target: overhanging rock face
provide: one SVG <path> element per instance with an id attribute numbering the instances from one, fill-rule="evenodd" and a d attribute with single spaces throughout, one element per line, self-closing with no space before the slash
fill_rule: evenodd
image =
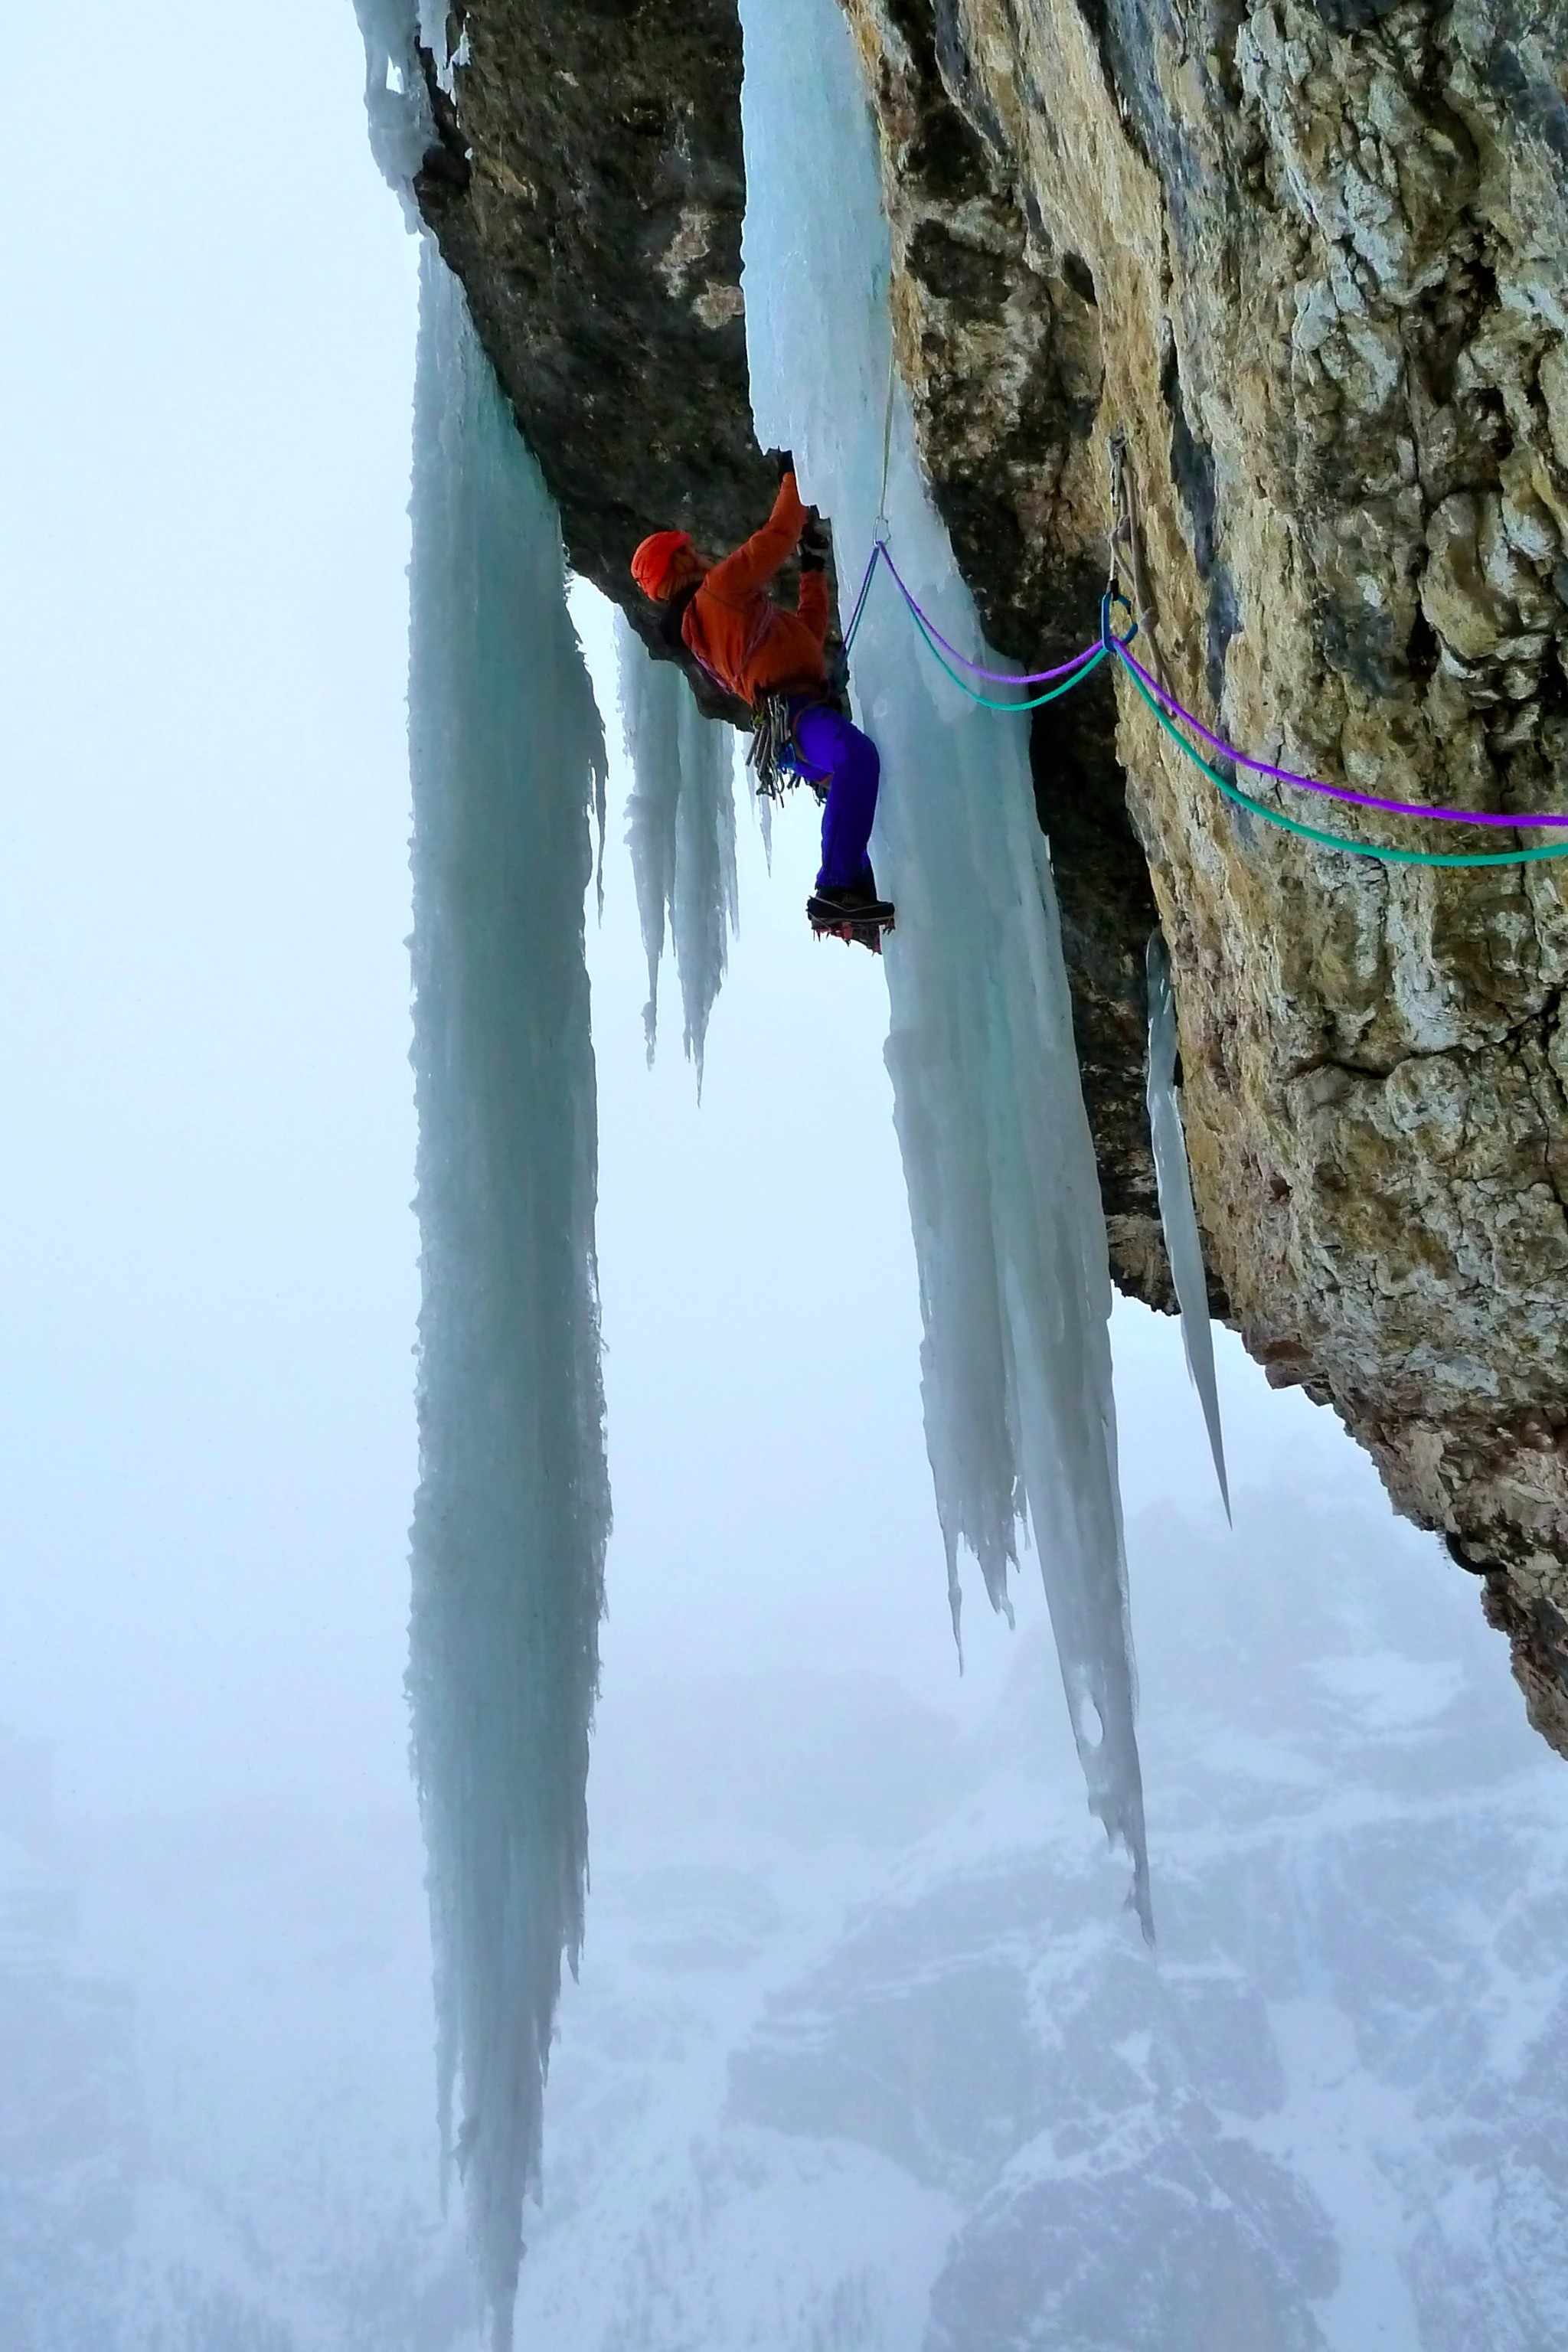
<path id="1" fill-rule="evenodd" d="M 646 633 L 648 612 L 632 593 L 625 567 L 639 538 L 658 528 L 689 529 L 700 545 L 730 546 L 764 516 L 777 483 L 751 431 L 740 270 L 744 189 L 740 115 L 741 37 L 734 0 L 687 0 L 679 9 L 612 0 L 483 0 L 462 14 L 467 62 L 455 68 L 456 103 L 433 90 L 440 136 L 415 185 L 422 211 L 467 291 L 476 323 L 560 509 L 572 567 L 624 605 Z"/>
<path id="2" fill-rule="evenodd" d="M 629 553 L 645 532 L 674 524 L 712 547 L 736 544 L 768 509 L 776 478 L 752 439 L 740 275 L 744 187 L 740 114 L 741 36 L 735 0 L 697 0 L 677 10 L 645 0 L 475 0 L 460 16 L 467 62 L 454 69 L 455 104 L 432 86 L 441 138 L 415 184 L 424 214 L 468 291 L 477 325 L 560 508 L 568 557 L 652 642 L 651 615 L 626 576 Z M 1110 694 L 1102 692 L 1037 738 L 1040 803 L 1052 839 L 1078 1034 L 1117 1279 L 1161 1307 L 1172 1305 L 1142 1099 L 1142 948 L 1156 916 L 1145 864 L 1127 822 Z M 944 370 L 949 419 L 974 411 L 961 449 L 934 477 L 994 642 L 1018 656 L 1083 633 L 1097 608 L 1100 546 L 1086 555 L 1077 539 L 1032 553 L 1041 499 L 1019 521 L 996 484 L 1050 475 L 1082 440 L 1095 409 L 1047 334 L 1051 317 L 1027 272 L 1016 297 L 991 282 L 1004 310 L 1023 311 L 1037 363 L 1018 402 L 993 413 L 975 395 L 999 332 L 972 303 L 974 332 Z M 945 100 L 933 171 L 975 184 L 975 135 Z M 830 159 L 802 157 L 801 202 L 830 202 Z M 991 203 L 992 231 L 1016 257 L 1020 241 L 1007 196 Z M 988 527 L 1006 516 L 1005 551 L 985 554 Z M 722 708 L 709 683 L 689 671 L 705 709 Z M 947 436 L 925 429 L 928 456 Z"/>
<path id="3" fill-rule="evenodd" d="M 1249 9 L 971 0 L 932 7 L 850 0 L 884 140 L 889 202 L 903 247 L 900 322 L 939 471 L 944 432 L 941 320 L 965 272 L 937 243 L 984 251 L 997 284 L 1038 280 L 1093 416 L 1062 469 L 1044 536 L 1090 545 L 1110 510 L 1106 444 L 1120 434 L 1137 489 L 1157 639 L 1174 690 L 1265 756 L 1400 800 L 1521 812 L 1568 805 L 1563 535 L 1568 530 L 1568 129 L 1562 13 L 1477 0 L 1443 17 L 1421 6 L 1266 5 Z M 1119 740 L 1177 976 L 1189 1140 L 1210 1256 L 1247 1342 L 1271 1374 L 1337 1406 L 1411 1516 L 1446 1531 L 1487 1581 L 1540 1728 L 1568 1748 L 1568 1350 L 1565 1347 L 1568 914 L 1560 864 L 1458 873 L 1394 867 L 1319 848 L 1228 809 L 1127 697 Z M 933 208 L 906 162 L 942 104 L 967 121 L 1015 216 L 1010 254 L 973 204 Z M 1342 807 L 1323 820 L 1344 834 L 1425 846 L 1495 850 L 1499 835 L 1359 820 Z M 1018 380 L 1034 347 L 1015 331 L 992 373 Z"/>
<path id="4" fill-rule="evenodd" d="M 1519 813 L 1568 806 L 1568 48 L 1561 13 L 1521 0 L 1466 0 L 1448 15 L 1371 0 L 1155 10 L 1143 0 L 847 0 L 882 143 L 899 342 L 931 480 L 994 641 L 1012 654 L 1058 659 L 1089 634 L 1108 561 L 1113 436 L 1135 495 L 1153 642 L 1180 698 L 1264 757 L 1397 799 Z M 1568 959 L 1564 866 L 1552 862 L 1459 874 L 1352 860 L 1234 812 L 1163 740 L 1123 686 L 1041 714 L 1035 766 L 1058 875 L 1089 1101 L 1119 1279 L 1149 1297 L 1165 1292 L 1142 1108 L 1141 949 L 1157 907 L 1176 970 L 1190 1155 L 1216 1294 L 1273 1378 L 1333 1404 L 1378 1462 L 1396 1501 L 1482 1570 L 1539 1727 L 1568 1751 L 1568 1041 L 1559 1018 Z M 751 436 L 740 300 L 740 40 L 731 0 L 588 7 L 475 0 L 455 108 L 419 192 L 559 503 L 573 563 L 624 604 L 626 555 L 642 531 L 670 521 L 727 543 L 751 527 L 773 485 Z M 1293 799 L 1289 811 L 1351 837 L 1470 851 L 1544 839 L 1414 825 Z M 832 200 L 823 158 L 802 158 L 802 202 Z"/>

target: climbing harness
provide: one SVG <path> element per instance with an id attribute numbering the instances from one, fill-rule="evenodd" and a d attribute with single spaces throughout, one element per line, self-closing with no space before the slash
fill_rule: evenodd
<path id="1" fill-rule="evenodd" d="M 1534 847 L 1498 852 L 1451 853 L 1403 848 L 1352 840 L 1307 824 L 1259 801 L 1220 774 L 1182 732 L 1178 719 L 1224 760 L 1285 785 L 1375 811 L 1434 823 L 1524 830 L 1568 830 L 1568 813 L 1479 812 L 1426 806 L 1373 795 L 1303 775 L 1244 753 L 1205 727 L 1164 686 L 1142 560 L 1142 550 L 1123 436 L 1110 442 L 1113 520 L 1110 574 L 1101 604 L 1100 636 L 1062 665 L 1035 672 L 999 671 L 973 661 L 942 635 L 901 577 L 889 548 L 885 504 L 892 412 L 891 373 L 885 425 L 882 488 L 872 546 L 843 643 L 847 656 L 861 625 L 878 567 L 886 566 L 931 655 L 951 680 L 981 708 L 1005 712 L 1030 712 L 1080 686 L 1108 657 L 1121 666 L 1138 697 L 1165 734 L 1227 801 L 1268 824 L 1327 847 L 1388 864 L 1451 869 L 1512 866 L 1568 856 L 1568 839 Z M 1002 700 L 981 692 L 960 671 L 989 683 L 1047 686 L 1048 690 L 1027 698 Z M 1124 553 L 1136 602 L 1131 604 L 1117 583 L 1118 552 Z M 1129 650 L 1142 627 L 1152 670 Z M 1127 617 L 1124 631 L 1112 625 L 1118 610 Z"/>

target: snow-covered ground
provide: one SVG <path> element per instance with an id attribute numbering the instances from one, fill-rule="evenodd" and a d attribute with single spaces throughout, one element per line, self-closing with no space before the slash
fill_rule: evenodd
<path id="1" fill-rule="evenodd" d="M 1162 1937 L 1151 1957 L 1123 1907 L 1124 1877 L 1082 1816 L 1068 1755 L 1039 1737 L 1056 1669 L 1043 1627 L 1021 1638 L 999 1699 L 969 1720 L 865 1669 L 614 1676 L 595 1759 L 595 1897 L 581 1982 L 565 1992 L 550 2084 L 543 2206 L 530 2215 L 517 2340 L 559 2352 L 985 2352 L 1014 2346 L 1061 2352 L 1533 2352 L 1568 2330 L 1562 2246 L 1568 2211 L 1556 2115 L 1568 2027 L 1568 1784 L 1528 1731 L 1469 1591 L 1425 1542 L 1360 1510 L 1241 1489 L 1253 1559 L 1238 1575 L 1211 1520 L 1149 1513 L 1129 1530 L 1133 1571 L 1145 1590 L 1146 1739 Z M 296 1820 L 156 1828 L 40 1863 L 37 1818 L 7 1849 L 7 1920 L 5 2014 L 27 2020 L 32 2072 L 8 2072 L 0 2202 L 19 2321 L 0 2343 L 66 2352 L 454 2352 L 475 2340 L 463 2247 L 436 2210 L 417 1846 L 409 1818 L 312 1831 Z M 39 1888 L 73 1876 L 87 1896 L 77 1929 L 57 1906 L 39 1943 Z"/>

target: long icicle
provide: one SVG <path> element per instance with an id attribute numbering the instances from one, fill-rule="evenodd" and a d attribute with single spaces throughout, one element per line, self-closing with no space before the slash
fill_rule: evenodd
<path id="1" fill-rule="evenodd" d="M 409 725 L 414 809 L 414 1029 L 422 1297 L 418 1368 L 420 1476 L 411 1538 L 410 1699 L 435 1953 L 442 2140 L 460 2173 L 496 2352 L 510 2347 L 524 2196 L 539 2179 L 542 2097 L 563 1956 L 574 1966 L 584 1923 L 587 1767 L 609 1516 L 595 1246 L 596 1111 L 584 919 L 591 866 L 588 812 L 604 775 L 603 731 L 569 614 L 558 517 L 473 331 L 462 290 L 430 242 L 421 255 L 421 326 L 416 397 Z"/>
<path id="2" fill-rule="evenodd" d="M 1036 816 L 1026 717 L 982 713 L 938 671 L 911 664 L 902 601 L 872 596 L 863 609 L 851 672 L 858 717 L 879 745 L 884 782 L 872 851 L 901 917 L 885 961 L 892 1018 L 887 1051 L 920 1276 L 925 1426 L 955 1604 L 960 1546 L 974 1555 L 994 1606 L 1005 1608 L 1024 1522 L 1032 1526 L 1076 1741 L 1093 1810 L 1133 1858 L 1133 1902 L 1151 1924 L 1109 1337 L 1110 1281 L 1096 1165 L 1080 1087 L 1048 848 Z M 988 661 L 974 610 L 921 475 L 909 404 L 897 372 L 889 428 L 890 255 L 876 150 L 849 26 L 835 0 L 742 0 L 747 195 L 743 278 L 752 402 L 762 441 L 795 450 L 804 495 L 819 502 L 846 546 L 895 537 L 900 572 L 938 630 L 978 665 Z M 832 157 L 834 202 L 801 204 L 798 159 L 807 150 Z M 885 499 L 879 497 L 884 439 L 889 451 Z"/>
<path id="3" fill-rule="evenodd" d="M 1147 1098 L 1163 1228 L 1179 1307 L 1187 1370 L 1200 1398 L 1219 1489 L 1228 1521 L 1231 1516 L 1205 1265 L 1175 1076 L 1177 1032 L 1169 954 L 1157 929 L 1147 943 L 1148 1054 Z"/>

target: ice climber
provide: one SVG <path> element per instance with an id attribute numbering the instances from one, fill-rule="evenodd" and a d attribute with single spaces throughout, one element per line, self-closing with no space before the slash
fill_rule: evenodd
<path id="1" fill-rule="evenodd" d="M 822 832 L 822 865 L 806 910 L 813 928 L 875 944 L 893 921 L 894 907 L 879 897 L 868 850 L 879 790 L 879 755 L 871 740 L 852 723 L 828 678 L 824 652 L 829 620 L 826 528 L 800 499 L 790 457 L 783 454 L 779 490 L 769 520 L 734 552 L 716 562 L 700 555 L 684 530 L 658 531 L 641 541 L 631 562 L 632 577 L 647 597 L 668 607 L 664 635 L 672 646 L 678 638 L 716 683 L 753 709 L 764 782 L 773 759 L 826 793 Z M 793 613 L 772 599 L 768 586 L 799 545 L 801 572 L 797 607 Z"/>

